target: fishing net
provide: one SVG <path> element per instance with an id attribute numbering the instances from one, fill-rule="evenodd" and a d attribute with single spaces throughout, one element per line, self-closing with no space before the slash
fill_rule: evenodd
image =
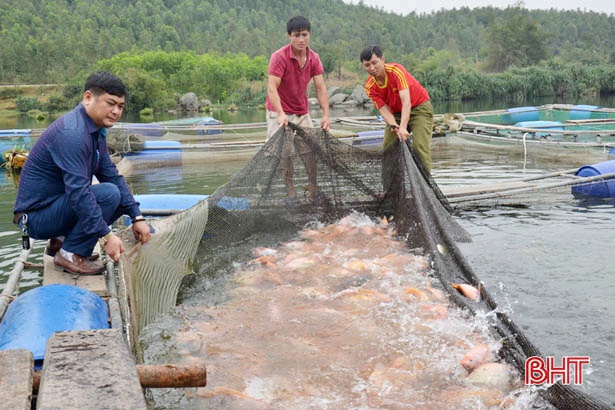
<path id="1" fill-rule="evenodd" d="M 143 151 L 145 145 L 145 139 L 142 135 L 133 133 L 121 128 L 117 129 L 115 128 L 111 128 L 107 135 L 107 146 L 111 155 L 117 154 L 122 155 L 127 153 Z"/>
<path id="2" fill-rule="evenodd" d="M 374 217 L 386 217 L 395 224 L 397 235 L 405 241 L 410 251 L 423 254 L 428 258 L 433 272 L 452 302 L 474 314 L 488 314 L 494 336 L 502 341 L 501 358 L 513 365 L 523 376 L 526 358 L 542 355 L 534 345 L 497 305 L 467 262 L 455 242 L 470 241 L 470 235 L 452 218 L 450 205 L 413 150 L 411 144 L 397 142 L 382 153 L 368 153 L 337 140 L 321 130 L 304 130 L 291 124 L 275 134 L 243 169 L 209 198 L 209 216 L 198 262 L 209 272 L 218 272 L 229 267 L 255 243 L 263 246 L 289 239 L 307 224 L 314 221 L 332 222 L 355 211 Z M 542 392 L 542 397 L 549 402 L 533 408 L 582 409 L 605 409 L 610 407 L 575 388 L 558 382 Z M 480 299 L 476 302 L 464 296 L 450 285 L 460 283 L 469 284 L 479 289 Z"/>
<path id="3" fill-rule="evenodd" d="M 120 269 L 125 274 L 121 276 L 120 291 L 123 296 L 122 300 L 127 300 L 130 306 L 124 309 L 123 315 L 132 314 L 126 321 L 132 329 L 127 329 L 127 335 L 137 341 L 139 331 L 161 314 L 167 312 L 175 305 L 180 286 L 185 276 L 193 272 L 193 260 L 207 221 L 208 211 L 207 200 L 202 200 L 190 209 L 164 218 L 152 218 L 147 221 L 154 233 L 146 246 L 142 246 L 135 240 L 129 227 L 122 228 L 118 231 L 127 247 L 120 261 Z"/>

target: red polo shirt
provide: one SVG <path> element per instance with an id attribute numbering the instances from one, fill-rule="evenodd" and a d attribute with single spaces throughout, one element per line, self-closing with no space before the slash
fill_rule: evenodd
<path id="1" fill-rule="evenodd" d="M 314 76 L 323 74 L 324 69 L 318 54 L 307 48 L 307 59 L 305 65 L 302 69 L 297 58 L 293 54 L 290 44 L 281 48 L 272 54 L 269 63 L 268 74 L 281 78 L 281 82 L 278 88 L 278 93 L 280 97 L 283 110 L 287 114 L 303 115 L 308 113 L 308 109 L 307 88 L 310 81 Z M 275 110 L 267 97 L 266 104 L 266 108 L 271 111 Z"/>

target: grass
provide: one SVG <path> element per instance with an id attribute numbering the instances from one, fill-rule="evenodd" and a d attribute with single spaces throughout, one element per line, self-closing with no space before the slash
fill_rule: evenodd
<path id="1" fill-rule="evenodd" d="M 0 104 L 0 118 L 7 118 L 19 116 L 20 112 L 14 109 L 6 108 L 6 109 L 2 107 L 2 104 Z M 14 108 L 14 107 L 15 106 L 11 107 Z"/>
<path id="2" fill-rule="evenodd" d="M 1 98 L 0 101 L 0 116 L 4 116 L 6 112 L 7 113 L 16 113 L 15 107 L 15 103 L 13 98 Z"/>
<path id="3" fill-rule="evenodd" d="M 42 84 L 40 85 L 0 85 L 0 116 L 14 116 L 17 112 L 16 110 L 15 99 L 20 96 L 31 97 L 37 98 L 42 102 L 46 100 L 50 95 L 60 93 L 65 85 L 59 84 Z"/>

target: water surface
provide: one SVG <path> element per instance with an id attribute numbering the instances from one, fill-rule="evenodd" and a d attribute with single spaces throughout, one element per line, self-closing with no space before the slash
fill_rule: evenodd
<path id="1" fill-rule="evenodd" d="M 611 381 L 615 379 L 613 344 L 615 337 L 615 286 L 613 282 L 613 260 L 615 209 L 610 203 L 586 204 L 574 198 L 568 188 L 515 198 L 511 201 L 490 201 L 457 208 L 456 217 L 473 236 L 473 243 L 459 244 L 474 270 L 500 305 L 526 333 L 544 355 L 552 355 L 557 359 L 567 355 L 590 356 L 592 363 L 585 375 L 582 389 L 612 404 L 615 391 Z M 563 163 L 488 152 L 462 150 L 454 146 L 434 149 L 434 176 L 441 186 L 504 180 L 582 166 L 582 162 Z M 158 170 L 136 172 L 127 179 L 135 193 L 187 193 L 210 194 L 243 166 L 242 160 L 225 164 L 195 164 Z M 0 169 L 0 214 L 0 280 L 2 284 L 19 250 L 20 234 L 10 221 L 15 194 L 15 179 Z M 201 298 L 207 285 L 201 281 L 191 281 L 182 294 L 182 302 L 190 304 L 191 298 Z M 29 270 L 24 275 L 22 283 L 26 288 L 40 284 L 40 272 Z M 41 261 L 42 244 L 36 243 L 33 262 Z"/>

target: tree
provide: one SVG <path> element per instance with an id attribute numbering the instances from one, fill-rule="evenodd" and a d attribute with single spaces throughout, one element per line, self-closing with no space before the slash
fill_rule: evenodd
<path id="1" fill-rule="evenodd" d="M 541 31 L 536 20 L 530 18 L 527 10 L 516 7 L 509 7 L 503 19 L 494 19 L 488 28 L 487 59 L 486 68 L 491 71 L 500 72 L 511 66 L 521 67 L 536 64 L 547 58 L 547 53 L 545 36 Z"/>
<path id="2" fill-rule="evenodd" d="M 331 73 L 337 71 L 338 80 L 341 77 L 341 70 L 344 60 L 344 55 L 343 57 L 344 50 L 348 50 L 348 43 L 345 41 L 341 41 L 336 43 L 323 45 L 318 50 L 319 55 L 323 64 L 324 71 L 326 76 Z"/>

